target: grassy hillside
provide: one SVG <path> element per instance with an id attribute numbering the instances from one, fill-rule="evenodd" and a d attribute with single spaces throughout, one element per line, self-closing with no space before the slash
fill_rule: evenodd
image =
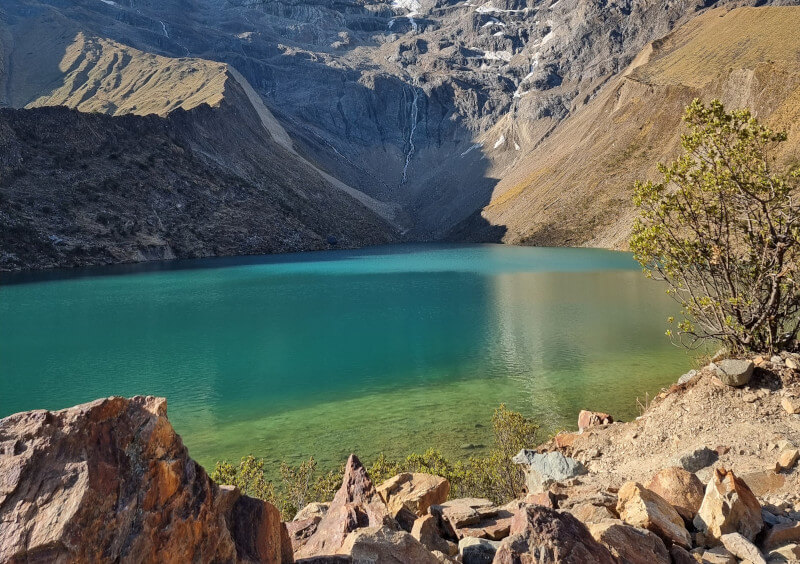
<path id="1" fill-rule="evenodd" d="M 789 131 L 789 140 L 785 145 L 783 159 L 795 162 L 800 156 L 800 39 L 800 7 L 768 7 L 710 11 L 644 49 L 623 75 L 604 87 L 592 101 L 559 126 L 545 141 L 519 161 L 515 169 L 498 184 L 490 202 L 480 215 L 492 225 L 506 227 L 505 242 L 544 245 L 582 245 L 624 248 L 633 217 L 630 186 L 638 178 L 656 177 L 655 163 L 672 159 L 678 152 L 683 108 L 695 97 L 708 100 L 718 96 L 729 107 L 751 107 L 759 118 Z M 474 217 L 472 226 L 481 223 Z"/>

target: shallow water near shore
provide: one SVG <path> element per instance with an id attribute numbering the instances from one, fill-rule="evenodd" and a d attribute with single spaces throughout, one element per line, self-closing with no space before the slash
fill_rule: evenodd
<path id="1" fill-rule="evenodd" d="M 209 468 L 219 458 L 235 459 L 251 453 L 271 461 L 298 461 L 313 454 L 325 468 L 340 464 L 350 451 L 369 461 L 380 452 L 397 457 L 434 447 L 457 457 L 476 453 L 491 443 L 491 412 L 502 402 L 543 423 L 542 438 L 556 429 L 574 427 L 579 409 L 604 410 L 623 420 L 638 416 L 636 398 L 654 394 L 690 368 L 690 358 L 664 336 L 665 319 L 677 309 L 658 283 L 646 280 L 629 254 L 598 250 L 529 248 L 491 245 L 402 245 L 359 250 L 164 263 L 0 278 L 0 374 L 0 416 L 36 408 L 59 409 L 104 396 L 145 394 L 167 396 L 170 418 L 194 458 Z"/>

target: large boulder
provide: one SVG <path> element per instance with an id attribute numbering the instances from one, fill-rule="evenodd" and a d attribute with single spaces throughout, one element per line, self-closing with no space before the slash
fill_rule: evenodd
<path id="1" fill-rule="evenodd" d="M 396 527 L 388 526 L 381 527 L 369 527 L 357 529 L 348 535 L 338 552 L 350 556 L 355 563 L 403 563 L 426 564 L 438 564 L 439 560 L 426 548 L 410 534 Z"/>
<path id="2" fill-rule="evenodd" d="M 682 518 L 672 506 L 664 498 L 635 482 L 628 482 L 619 489 L 617 509 L 621 519 L 631 525 L 652 531 L 669 544 L 677 544 L 684 547 L 691 547 L 691 538 L 689 533 L 686 529 Z"/>
<path id="3" fill-rule="evenodd" d="M 355 455 L 351 455 L 346 464 L 342 485 L 335 495 L 327 511 L 318 524 L 316 530 L 295 554 L 296 559 L 317 556 L 330 555 L 339 553 L 348 535 L 359 528 L 378 528 L 386 524 L 395 525 L 385 504 L 377 492 L 363 466 Z"/>
<path id="4" fill-rule="evenodd" d="M 609 549 L 613 556 L 617 558 L 620 564 L 671 564 L 671 559 L 668 551 L 662 540 L 654 533 L 649 530 L 629 525 L 619 520 L 610 519 L 597 523 L 588 524 L 589 531 L 595 539 Z"/>
<path id="5" fill-rule="evenodd" d="M 693 521 L 694 526 L 705 534 L 706 541 L 710 545 L 717 545 L 720 541 L 720 537 L 724 534 L 738 532 L 751 542 L 763 527 L 763 522 L 760 504 L 745 482 L 734 475 L 733 471 L 727 471 L 723 468 L 717 468 L 706 488 L 704 498 L 698 513 Z"/>
<path id="6" fill-rule="evenodd" d="M 668 467 L 655 474 L 647 486 L 648 490 L 652 491 L 668 501 L 685 520 L 691 521 L 699 509 L 704 496 L 704 485 L 696 475 L 681 468 L 675 467 Z"/>
<path id="7" fill-rule="evenodd" d="M 582 463 L 559 452 L 554 451 L 541 454 L 531 450 L 524 449 L 512 458 L 513 462 L 522 466 L 525 473 L 527 489 L 529 493 L 536 493 L 544 491 L 551 483 L 563 482 L 584 474 L 588 472 Z"/>
<path id="8" fill-rule="evenodd" d="M 401 473 L 387 480 L 377 487 L 377 491 L 387 506 L 391 514 L 409 532 L 416 518 L 425 515 L 431 505 L 443 503 L 448 497 L 450 485 L 446 479 L 438 476 L 422 473 Z"/>
<path id="9" fill-rule="evenodd" d="M 218 487 L 198 464 L 194 462 L 168 420 L 166 399 L 140 396 L 128 399 L 115 396 L 55 412 L 40 410 L 16 414 L 0 421 L 0 561 L 143 562 L 292 562 L 291 545 L 277 509 L 267 502 L 242 495 L 234 487 Z"/>
<path id="10" fill-rule="evenodd" d="M 725 359 L 715 363 L 715 374 L 724 384 L 735 387 L 740 387 L 746 385 L 751 379 L 754 369 L 754 363 L 749 360 Z"/>
<path id="11" fill-rule="evenodd" d="M 613 564 L 617 562 L 608 549 L 593 538 L 586 526 L 568 513 L 562 513 L 546 507 L 531 505 L 523 505 L 515 515 L 509 537 L 503 540 L 494 558 L 494 564 L 508 564 L 526 562 L 541 564 L 582 564 L 590 562 L 597 564 Z"/>

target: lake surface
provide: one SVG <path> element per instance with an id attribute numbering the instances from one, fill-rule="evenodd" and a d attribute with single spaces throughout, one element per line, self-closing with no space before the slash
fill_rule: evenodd
<path id="1" fill-rule="evenodd" d="M 629 254 L 597 250 L 525 248 L 491 245 L 449 246 L 405 245 L 367 249 L 81 270 L 62 278 L 3 276 L 0 291 L 0 416 L 36 408 L 59 409 L 104 396 L 146 394 L 168 397 L 169 416 L 193 456 L 208 467 L 221 457 L 233 460 L 250 453 L 270 460 L 298 461 L 313 454 L 325 466 L 339 465 L 352 450 L 368 461 L 381 451 L 395 457 L 436 447 L 451 455 L 468 455 L 491 441 L 491 413 L 501 402 L 540 420 L 547 431 L 574 426 L 579 409 L 605 410 L 624 420 L 638 416 L 636 400 L 669 384 L 690 367 L 690 358 L 664 336 L 665 320 L 676 308 L 658 283 L 646 280 Z"/>

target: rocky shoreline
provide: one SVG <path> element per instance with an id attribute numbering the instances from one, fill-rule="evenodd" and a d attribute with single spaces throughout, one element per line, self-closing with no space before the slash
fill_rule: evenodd
<path id="1" fill-rule="evenodd" d="M 330 503 L 314 503 L 302 509 L 291 522 L 281 522 L 277 509 L 269 503 L 243 495 L 234 487 L 216 485 L 190 456 L 166 417 L 166 400 L 151 397 L 109 398 L 55 412 L 41 410 L 11 415 L 0 422 L 0 562 L 61 561 L 212 562 L 299 562 L 320 564 L 338 562 L 422 562 L 501 563 L 548 562 L 671 563 L 800 562 L 800 370 L 800 357 L 787 354 L 747 361 L 721 361 L 688 374 L 658 395 L 637 420 L 619 424 L 606 414 L 581 412 L 577 433 L 561 433 L 534 450 L 523 450 L 513 459 L 525 470 L 527 495 L 499 507 L 486 499 L 449 499 L 450 485 L 444 477 L 407 472 L 375 485 L 356 456 L 349 457 L 340 489 Z"/>

